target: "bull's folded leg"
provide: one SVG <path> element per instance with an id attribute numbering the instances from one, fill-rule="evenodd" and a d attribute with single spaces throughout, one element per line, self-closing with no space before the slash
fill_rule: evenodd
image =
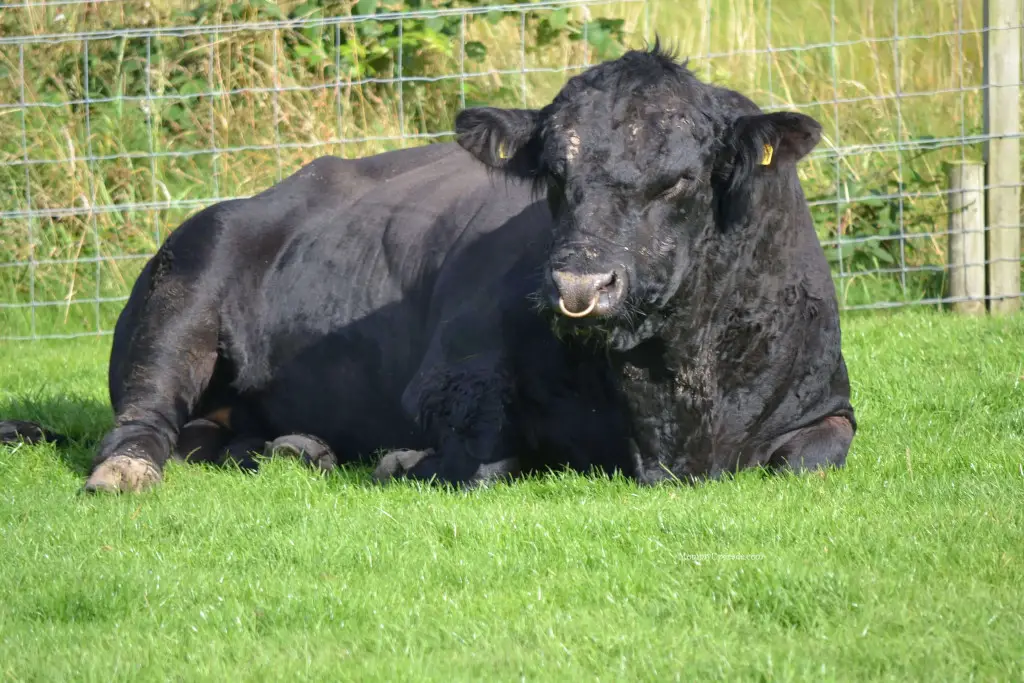
<path id="1" fill-rule="evenodd" d="M 282 436 L 267 444 L 264 450 L 264 456 L 269 457 L 284 455 L 297 458 L 304 464 L 314 469 L 324 472 L 329 472 L 335 469 L 337 465 L 337 458 L 333 451 L 326 443 L 314 436 L 303 434 L 292 434 Z"/>
<path id="2" fill-rule="evenodd" d="M 796 431 L 787 436 L 787 440 L 774 451 L 768 463 L 770 469 L 803 473 L 826 469 L 830 467 L 840 468 L 844 466 L 854 434 L 854 427 L 847 418 L 836 416 L 830 416 L 814 424 Z"/>
<path id="3" fill-rule="evenodd" d="M 418 414 L 418 420 L 435 444 L 434 448 L 419 450 L 397 450 L 384 454 L 373 474 L 378 483 L 401 478 L 424 480 L 464 487 L 473 487 L 487 484 L 501 478 L 518 476 L 522 468 L 517 452 L 518 443 L 508 413 L 509 397 L 513 394 L 507 375 L 502 372 L 499 360 L 481 355 L 455 365 L 433 370 L 424 376 L 419 386 L 407 393 L 408 406 Z"/>
<path id="4" fill-rule="evenodd" d="M 178 436 L 175 458 L 194 463 L 217 463 L 222 451 L 231 435 L 230 429 L 219 423 L 205 418 L 200 418 L 189 422 L 183 426 Z"/>

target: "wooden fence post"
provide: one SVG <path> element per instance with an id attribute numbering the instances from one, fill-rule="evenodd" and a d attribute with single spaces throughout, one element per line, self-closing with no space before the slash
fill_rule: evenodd
<path id="1" fill-rule="evenodd" d="M 988 136 L 985 161 L 987 169 L 988 280 L 991 314 L 1015 313 L 1020 307 L 1020 272 L 1021 262 L 1020 225 L 1020 198 L 1021 166 L 1019 136 L 1019 95 L 1021 51 L 1020 34 L 1020 0 L 984 0 L 985 90 L 985 131 Z"/>
<path id="2" fill-rule="evenodd" d="M 949 297 L 963 300 L 951 302 L 952 310 L 956 313 L 968 315 L 981 315 L 985 314 L 986 272 L 985 266 L 984 163 L 972 161 L 947 163 L 949 221 L 948 252 Z"/>

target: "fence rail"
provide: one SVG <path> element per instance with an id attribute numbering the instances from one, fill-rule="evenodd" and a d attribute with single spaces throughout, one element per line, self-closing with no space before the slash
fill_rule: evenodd
<path id="1" fill-rule="evenodd" d="M 552 0 L 486 5 L 479 0 L 438 0 L 436 9 L 400 10 L 401 2 L 308 1 L 231 3 L 219 0 L 184 12 L 172 0 L 61 0 L 0 3 L 0 339 L 61 338 L 109 333 L 136 275 L 170 229 L 199 207 L 256 193 L 320 154 L 358 155 L 450 138 L 454 114 L 464 106 L 485 102 L 539 107 L 572 73 L 659 35 L 676 45 L 698 75 L 737 88 L 769 110 L 798 109 L 822 121 L 826 137 L 801 167 L 802 178 L 844 309 L 887 309 L 912 305 L 948 308 L 966 298 L 950 294 L 950 207 L 954 198 L 944 169 L 949 162 L 984 161 L 993 141 L 1017 141 L 1020 124 L 990 133 L 985 102 L 1002 88 L 1016 94 L 1021 74 L 993 85 L 986 77 L 986 47 L 1000 31 L 1021 31 L 1020 11 L 1010 24 L 985 23 L 995 0 L 916 3 L 905 0 L 769 0 L 764 2 L 641 0 Z M 1018 248 L 985 255 L 984 263 L 957 263 L 957 267 L 1022 261 Z M 1008 183 L 988 181 L 981 189 L 989 197 L 1006 187 L 1019 192 L 1019 173 Z M 1007 295 L 985 293 L 965 300 L 1005 300 Z M 984 225 L 985 234 L 1007 225 Z"/>

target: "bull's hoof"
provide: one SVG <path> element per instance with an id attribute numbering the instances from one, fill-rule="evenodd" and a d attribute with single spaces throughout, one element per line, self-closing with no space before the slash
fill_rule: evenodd
<path id="1" fill-rule="evenodd" d="M 385 454 L 379 462 L 372 475 L 373 479 L 379 483 L 384 483 L 394 479 L 402 478 L 424 459 L 435 454 L 433 449 L 425 450 L 394 450 Z"/>
<path id="2" fill-rule="evenodd" d="M 123 455 L 116 455 L 105 460 L 98 465 L 89 477 L 84 486 L 84 490 L 89 493 L 106 493 L 137 492 L 142 491 L 162 481 L 162 474 L 159 468 L 148 459 Z"/>
<path id="3" fill-rule="evenodd" d="M 325 472 L 329 472 L 335 469 L 337 465 L 336 456 L 328 445 L 315 437 L 302 434 L 293 434 L 280 437 L 267 444 L 264 451 L 264 457 L 272 457 L 275 451 L 282 452 L 299 459 L 309 467 Z"/>

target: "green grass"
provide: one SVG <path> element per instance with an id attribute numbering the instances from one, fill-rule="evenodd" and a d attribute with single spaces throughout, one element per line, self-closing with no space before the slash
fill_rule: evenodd
<path id="1" fill-rule="evenodd" d="M 37 419 L 82 436 L 82 442 L 64 453 L 48 446 L 0 448 L 0 675 L 6 680 L 635 680 L 1020 680 L 1024 674 L 1024 454 L 1024 318 L 975 320 L 907 313 L 846 318 L 844 338 L 860 425 L 847 469 L 821 477 L 764 477 L 757 473 L 692 488 L 639 489 L 625 482 L 556 475 L 461 495 L 403 484 L 376 488 L 362 469 L 321 478 L 290 462 L 274 461 L 259 475 L 172 464 L 163 485 L 147 494 L 115 498 L 78 495 L 91 447 L 110 421 L 105 392 L 106 340 L 1 345 L 0 416 Z"/>

